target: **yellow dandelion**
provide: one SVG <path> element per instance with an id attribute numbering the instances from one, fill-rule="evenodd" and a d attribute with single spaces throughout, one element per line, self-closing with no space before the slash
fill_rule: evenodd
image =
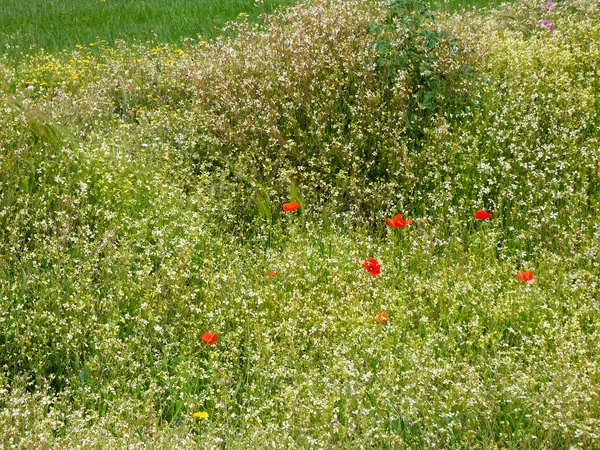
<path id="1" fill-rule="evenodd" d="M 205 419 L 209 416 L 207 412 L 203 411 L 201 412 L 197 412 L 193 414 L 193 417 L 200 419 Z"/>
<path id="2" fill-rule="evenodd" d="M 79 49 L 83 48 L 82 47 L 80 44 L 76 44 L 75 47 Z"/>
<path id="3" fill-rule="evenodd" d="M 200 43 L 201 45 L 205 45 L 208 44 L 208 41 L 204 40 L 201 40 Z"/>
<path id="4" fill-rule="evenodd" d="M 95 43 L 89 43 L 90 48 L 91 47 L 95 46 Z"/>
<path id="5" fill-rule="evenodd" d="M 89 63 L 89 60 L 87 59 L 82 59 L 82 62 L 85 63 Z"/>
<path id="6" fill-rule="evenodd" d="M 177 49 L 176 51 L 175 49 L 175 53 L 179 54 L 183 54 L 185 52 L 181 49 Z"/>
<path id="7" fill-rule="evenodd" d="M 597 72 L 596 72 L 599 77 L 600 77 L 600 69 L 598 69 Z"/>
<path id="8" fill-rule="evenodd" d="M 164 155 L 163 158 L 165 161 L 169 161 L 170 159 L 168 155 Z M 205 413 L 195 413 L 198 414 L 207 414 Z"/>
<path id="9" fill-rule="evenodd" d="M 76 79 L 80 76 L 77 74 L 72 74 L 71 77 L 72 79 Z"/>
<path id="10" fill-rule="evenodd" d="M 99 42 L 104 43 L 108 42 L 107 41 L 103 39 Z"/>

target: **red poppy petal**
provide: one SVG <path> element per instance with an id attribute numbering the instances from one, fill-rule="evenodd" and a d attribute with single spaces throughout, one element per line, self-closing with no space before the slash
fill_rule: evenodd
<path id="1" fill-rule="evenodd" d="M 213 333 L 207 332 L 202 335 L 202 339 L 206 344 L 211 345 L 215 344 L 217 339 L 218 335 L 217 333 Z"/>
<path id="2" fill-rule="evenodd" d="M 301 205 L 297 202 L 291 202 L 287 203 L 284 203 L 283 206 L 283 210 L 287 212 L 289 212 L 297 210 L 300 206 Z"/>

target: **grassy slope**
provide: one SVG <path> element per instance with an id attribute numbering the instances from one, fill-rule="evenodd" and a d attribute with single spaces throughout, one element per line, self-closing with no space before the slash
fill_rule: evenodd
<path id="1" fill-rule="evenodd" d="M 171 46 L 73 51 L 67 54 L 33 56 L 15 69 L 3 68 L 0 125 L 0 424 L 4 446 L 43 448 L 123 448 L 126 444 L 162 448 L 273 448 L 493 448 L 597 448 L 600 411 L 598 274 L 600 270 L 598 131 L 600 75 L 588 55 L 598 54 L 598 23 L 582 20 L 576 9 L 555 11 L 555 35 L 540 28 L 537 8 L 516 9 L 490 20 L 473 16 L 443 24 L 478 51 L 474 63 L 481 76 L 475 98 L 480 103 L 458 118 L 447 116 L 432 124 L 420 147 L 407 150 L 393 125 L 409 89 L 400 82 L 393 96 L 376 90 L 382 87 L 365 64 L 366 23 L 383 20 L 383 15 L 344 1 L 291 13 L 284 25 L 273 23 L 269 34 L 242 33 L 236 41 L 186 47 L 180 54 Z M 382 157 L 372 153 L 358 154 L 362 140 L 389 157 L 400 154 L 388 189 L 384 183 L 352 176 Z M 407 228 L 391 230 L 384 219 L 399 211 L 415 222 Z M 383 273 L 374 279 L 360 265 L 366 257 L 377 257 Z M 303 211 L 284 215 L 281 202 L 305 197 Z M 538 282 L 526 285 L 515 277 L 517 269 L 534 269 Z M 472 213 L 483 206 L 493 212 L 492 221 L 476 222 Z M 220 333 L 216 346 L 204 345 L 200 337 L 206 330 Z M 372 206 L 357 219 L 354 199 Z M 381 310 L 390 315 L 387 324 L 374 320 Z M 193 419 L 194 411 L 208 411 L 208 420 Z M 417 98 L 421 86 L 409 86 Z"/>
<path id="2" fill-rule="evenodd" d="M 216 36 L 225 23 L 235 19 L 242 13 L 249 14 L 252 19 L 265 12 L 271 12 L 277 7 L 292 1 L 268 0 L 258 3 L 251 0 L 181 0 L 165 2 L 160 0 L 141 0 L 137 1 L 117 0 L 78 0 L 59 1 L 33 0 L 25 2 L 17 2 L 10 0 L 0 0 L 0 28 L 3 32 L 0 36 L 1 52 L 7 51 L 13 54 L 30 51 L 30 45 L 37 49 L 42 48 L 48 51 L 55 51 L 78 44 L 84 45 L 101 40 L 112 42 L 116 39 L 134 39 L 144 40 L 156 37 L 157 41 L 178 43 L 181 38 L 195 38 L 199 35 L 206 39 Z"/>

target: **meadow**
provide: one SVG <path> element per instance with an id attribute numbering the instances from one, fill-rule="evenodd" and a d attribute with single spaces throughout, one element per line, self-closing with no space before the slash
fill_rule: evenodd
<path id="1" fill-rule="evenodd" d="M 600 449 L 600 19 L 597 6 L 589 1 L 552 2 L 525 0 L 491 9 L 457 8 L 458 3 L 433 4 L 423 1 L 310 0 L 262 17 L 229 24 L 227 33 L 181 40 L 182 31 L 146 39 L 95 36 L 57 43 L 56 51 L 6 52 L 0 59 L 0 444 L 5 448 L 167 448 Z"/>

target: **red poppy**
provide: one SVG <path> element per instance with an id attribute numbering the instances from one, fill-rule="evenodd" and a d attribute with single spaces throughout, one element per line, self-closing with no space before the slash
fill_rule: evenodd
<path id="1" fill-rule="evenodd" d="M 389 319 L 389 315 L 382 311 L 377 314 L 375 318 L 376 321 L 382 323 L 386 323 Z"/>
<path id="2" fill-rule="evenodd" d="M 362 266 L 374 277 L 375 277 L 381 273 L 381 267 L 377 260 L 373 258 L 368 258 L 363 262 Z"/>
<path id="3" fill-rule="evenodd" d="M 216 343 L 218 335 L 217 333 L 216 333 L 207 332 L 202 335 L 202 341 L 207 344 L 212 345 L 214 345 Z"/>
<path id="4" fill-rule="evenodd" d="M 273 271 L 271 272 L 267 272 L 263 275 L 266 277 L 272 277 L 276 276 L 278 272 L 277 271 Z"/>
<path id="5" fill-rule="evenodd" d="M 491 218 L 492 216 L 492 214 L 482 209 L 474 213 L 474 217 L 477 219 L 482 220 L 486 220 Z"/>
<path id="6" fill-rule="evenodd" d="M 394 218 L 389 218 L 387 219 L 387 223 L 390 227 L 395 228 L 399 227 L 403 228 L 407 225 L 412 224 L 412 220 L 404 220 L 401 214 L 397 214 Z"/>
<path id="7" fill-rule="evenodd" d="M 287 203 L 284 203 L 283 206 L 283 210 L 286 212 L 291 212 L 297 210 L 300 206 L 301 205 L 297 202 L 291 202 Z"/>
<path id="8" fill-rule="evenodd" d="M 600 174 L 600 166 L 598 169 L 598 173 Z"/>
<path id="9" fill-rule="evenodd" d="M 527 283 L 536 281 L 536 279 L 534 276 L 533 271 L 527 271 L 519 270 L 517 274 L 517 278 Z"/>

